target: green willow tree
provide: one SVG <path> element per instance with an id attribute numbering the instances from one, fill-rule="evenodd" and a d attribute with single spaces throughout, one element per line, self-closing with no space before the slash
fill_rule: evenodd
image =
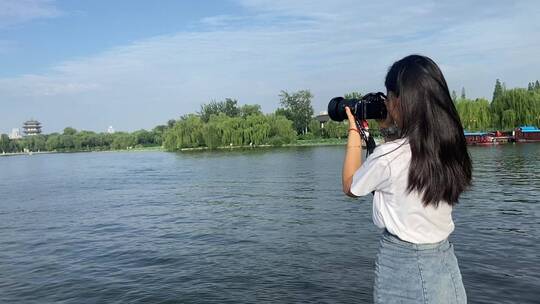
<path id="1" fill-rule="evenodd" d="M 504 90 L 495 98 L 491 104 L 491 110 L 493 122 L 493 127 L 499 129 L 510 130 L 521 125 L 533 125 L 540 126 L 540 90 L 529 90 L 522 88 L 514 88 L 516 89 Z"/>
<path id="2" fill-rule="evenodd" d="M 177 150 L 183 148 L 192 148 L 202 146 L 204 142 L 202 130 L 204 125 L 200 116 L 193 114 L 188 114 L 177 120 L 172 128 L 168 129 L 165 135 L 164 145 L 167 150 Z"/>
<path id="3" fill-rule="evenodd" d="M 490 129 L 491 125 L 491 116 L 489 102 L 485 99 L 478 99 L 474 100 L 466 99 L 459 99 L 456 103 L 456 108 L 458 112 L 464 129 L 468 131 L 479 131 L 486 130 Z"/>
<path id="4" fill-rule="evenodd" d="M 530 82 L 527 89 L 523 88 L 506 89 L 504 84 L 497 78 L 495 85 L 491 104 L 485 99 L 480 99 L 472 100 L 464 98 L 458 99 L 456 106 L 463 125 L 466 130 L 473 131 L 504 130 L 508 131 L 522 125 L 529 125 L 540 126 L 540 88 L 535 90 L 535 83 Z"/>
<path id="5" fill-rule="evenodd" d="M 264 115 L 256 112 L 252 115 L 231 117 L 222 112 L 217 115 L 213 114 L 209 117 L 209 121 L 205 124 L 200 117 L 195 115 L 189 115 L 182 118 L 175 123 L 174 127 L 166 130 L 164 145 L 167 150 L 172 151 L 176 151 L 184 148 L 205 147 L 212 149 L 220 147 L 237 146 L 246 146 L 263 145 L 267 144 L 276 145 L 291 143 L 296 140 L 296 134 L 293 127 L 293 123 L 284 117 L 272 114 Z"/>

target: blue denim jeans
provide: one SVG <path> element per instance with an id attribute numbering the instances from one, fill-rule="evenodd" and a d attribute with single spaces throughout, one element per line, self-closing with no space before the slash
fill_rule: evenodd
<path id="1" fill-rule="evenodd" d="M 400 303 L 454 303 L 461 304 L 467 302 L 466 295 L 457 261 L 452 244 L 446 239 L 438 243 L 430 244 L 414 244 L 402 240 L 385 230 L 381 239 L 376 261 L 375 268 L 374 302 L 387 304 Z"/>

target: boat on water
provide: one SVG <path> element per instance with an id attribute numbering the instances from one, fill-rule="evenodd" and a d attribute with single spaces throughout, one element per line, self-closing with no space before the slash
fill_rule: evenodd
<path id="1" fill-rule="evenodd" d="M 513 133 L 514 133 L 514 138 L 516 142 L 540 142 L 540 129 L 534 126 L 522 126 L 520 127 L 515 129 Z"/>
<path id="2" fill-rule="evenodd" d="M 486 132 L 469 132 L 465 131 L 464 133 L 467 145 L 489 145 L 493 144 L 492 137 L 488 135 L 490 134 Z"/>
<path id="3" fill-rule="evenodd" d="M 540 129 L 534 126 L 522 126 L 517 128 L 511 132 L 496 131 L 490 132 L 469 132 L 465 131 L 464 134 L 468 145 L 489 145 L 509 143 L 518 142 L 540 142 Z"/>

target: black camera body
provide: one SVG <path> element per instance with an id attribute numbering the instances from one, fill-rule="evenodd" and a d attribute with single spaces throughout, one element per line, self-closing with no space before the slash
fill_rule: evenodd
<path id="1" fill-rule="evenodd" d="M 376 93 L 370 93 L 365 95 L 359 99 L 346 99 L 342 97 L 336 97 L 331 100 L 328 105 L 328 113 L 330 118 L 335 121 L 342 121 L 347 119 L 345 108 L 346 106 L 350 108 L 352 113 L 357 120 L 376 119 L 385 119 L 387 115 L 387 110 L 384 101 L 386 100 L 386 96 L 381 91 Z"/>

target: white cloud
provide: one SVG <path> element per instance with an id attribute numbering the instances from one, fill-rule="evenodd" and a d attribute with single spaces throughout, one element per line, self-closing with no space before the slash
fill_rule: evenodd
<path id="1" fill-rule="evenodd" d="M 204 31 L 184 32 L 151 38 L 115 48 L 94 56 L 70 60 L 57 65 L 44 74 L 0 79 L 0 96 L 12 104 L 23 104 L 34 111 L 51 112 L 50 127 L 60 129 L 67 125 L 98 130 L 112 124 L 117 129 L 149 128 L 172 117 L 198 110 L 201 103 L 234 96 L 242 103 L 260 103 L 267 112 L 278 107 L 279 90 L 311 89 L 315 96 L 314 104 L 316 112 L 324 109 L 329 98 L 354 90 L 366 91 L 384 90 L 383 80 L 387 67 L 394 61 L 410 53 L 422 53 L 435 59 L 443 70 L 451 87 L 459 91 L 465 85 L 469 96 L 490 97 L 495 79 L 502 78 L 507 84 L 524 86 L 528 81 L 538 78 L 540 43 L 538 36 L 540 25 L 536 18 L 540 12 L 533 1 L 503 6 L 487 2 L 460 1 L 448 3 L 416 1 L 406 7 L 399 1 L 383 3 L 350 1 L 285 1 L 241 0 L 248 13 L 242 16 L 230 15 L 211 16 L 201 20 Z M 69 109 L 70 113 L 60 117 L 54 108 Z M 25 114 L 38 117 L 36 113 Z"/>
<path id="2" fill-rule="evenodd" d="M 25 22 L 35 19 L 42 18 L 51 18 L 59 16 L 62 14 L 60 10 L 54 6 L 54 0 L 0 0 L 0 28 L 3 27 Z"/>

